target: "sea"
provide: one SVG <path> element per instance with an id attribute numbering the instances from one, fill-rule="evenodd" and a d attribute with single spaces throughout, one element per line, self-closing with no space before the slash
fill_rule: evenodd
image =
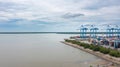
<path id="1" fill-rule="evenodd" d="M 71 36 L 77 36 L 80 34 L 61 34 L 51 33 L 47 33 L 33 34 L 35 33 L 29 34 L 11 34 L 6 34 L 2 33 L 4 34 L 0 34 L 0 67 L 89 67 L 91 65 L 96 65 L 93 63 L 98 62 L 104 60 L 100 58 L 88 53 L 70 46 L 66 45 L 60 42 L 65 40 L 63 39 L 65 38 L 69 38 Z"/>

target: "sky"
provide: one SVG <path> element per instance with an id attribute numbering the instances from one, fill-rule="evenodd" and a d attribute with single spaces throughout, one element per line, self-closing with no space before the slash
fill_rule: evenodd
<path id="1" fill-rule="evenodd" d="M 0 32 L 63 32 L 70 31 L 68 32 L 78 31 L 75 29 L 77 29 L 81 26 L 79 25 L 88 24 L 100 25 L 109 24 L 117 24 L 117 26 L 120 22 L 120 0 L 0 0 Z"/>

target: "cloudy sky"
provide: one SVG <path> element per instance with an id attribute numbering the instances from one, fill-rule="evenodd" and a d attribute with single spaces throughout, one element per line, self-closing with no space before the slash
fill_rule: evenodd
<path id="1" fill-rule="evenodd" d="M 0 32 L 7 31 L 13 32 L 14 31 L 38 31 L 43 32 L 50 31 L 48 32 L 57 31 L 77 31 L 76 29 L 80 27 L 81 24 L 118 24 L 120 23 L 120 0 L 0 0 Z"/>

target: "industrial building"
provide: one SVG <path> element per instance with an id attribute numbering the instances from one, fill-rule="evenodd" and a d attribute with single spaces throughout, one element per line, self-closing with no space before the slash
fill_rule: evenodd
<path id="1" fill-rule="evenodd" d="M 102 45 L 113 48 L 120 48 L 120 26 L 118 25 L 108 24 L 104 24 L 106 25 L 81 25 L 80 29 L 79 27 L 80 32 L 80 36 L 79 39 L 81 39 L 85 40 L 85 39 L 89 41 L 90 43 L 98 45 Z"/>

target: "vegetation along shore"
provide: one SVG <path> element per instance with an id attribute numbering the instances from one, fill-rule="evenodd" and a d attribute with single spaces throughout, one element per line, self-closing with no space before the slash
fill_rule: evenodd
<path id="1" fill-rule="evenodd" d="M 84 43 L 79 41 L 67 39 L 66 38 L 64 42 L 61 42 L 68 45 L 69 45 L 82 50 L 86 52 L 90 53 L 101 58 L 116 64 L 119 66 L 120 64 L 120 52 L 116 50 L 108 48 L 105 48 L 105 47 L 92 44 Z"/>

